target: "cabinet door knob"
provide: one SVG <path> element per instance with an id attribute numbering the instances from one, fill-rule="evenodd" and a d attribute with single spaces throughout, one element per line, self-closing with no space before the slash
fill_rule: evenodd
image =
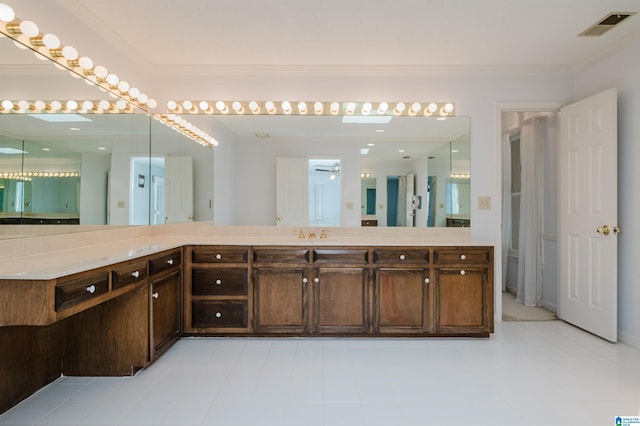
<path id="1" fill-rule="evenodd" d="M 425 278 L 424 281 L 425 284 L 428 284 L 430 282 L 429 278 Z"/>
<path id="2" fill-rule="evenodd" d="M 308 281 L 308 280 L 305 276 L 302 280 L 302 281 L 305 285 Z"/>
<path id="3" fill-rule="evenodd" d="M 87 287 L 86 286 L 86 290 L 87 292 L 92 294 L 95 293 L 96 289 L 95 285 L 91 285 Z"/>
<path id="4" fill-rule="evenodd" d="M 216 285 L 221 285 L 222 283 L 223 282 L 219 279 L 218 278 L 215 282 Z"/>
<path id="5" fill-rule="evenodd" d="M 158 292 L 154 292 L 152 295 L 152 296 L 154 299 L 158 299 L 159 295 Z"/>
<path id="6" fill-rule="evenodd" d="M 466 255 L 462 254 L 461 256 L 460 254 L 460 259 L 463 260 L 467 259 L 466 258 Z"/>
<path id="7" fill-rule="evenodd" d="M 134 271 L 131 275 L 136 278 L 138 278 L 140 276 L 140 272 L 136 270 L 137 271 Z"/>
<path id="8" fill-rule="evenodd" d="M 174 261 L 173 259 L 168 259 L 167 262 L 167 264 L 172 265 L 173 265 Z"/>
<path id="9" fill-rule="evenodd" d="M 222 255 L 220 254 L 216 254 L 215 258 L 218 259 L 218 260 L 222 258 Z"/>
<path id="10" fill-rule="evenodd" d="M 314 278 L 314 283 L 319 283 L 320 279 L 317 277 Z"/>
<path id="11" fill-rule="evenodd" d="M 460 275 L 465 275 L 466 273 L 466 271 L 465 270 L 461 270 L 460 273 Z"/>
<path id="12" fill-rule="evenodd" d="M 222 313 L 220 312 L 216 312 L 215 316 L 216 318 L 220 318 L 222 317 Z"/>
<path id="13" fill-rule="evenodd" d="M 400 260 L 405 260 L 406 256 L 403 254 L 402 253 L 399 257 Z"/>

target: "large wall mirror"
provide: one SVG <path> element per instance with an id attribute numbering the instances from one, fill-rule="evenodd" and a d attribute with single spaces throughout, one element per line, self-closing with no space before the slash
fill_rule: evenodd
<path id="1" fill-rule="evenodd" d="M 223 190 L 233 195 L 225 198 L 226 219 L 215 218 L 215 223 L 224 225 L 357 226 L 469 226 L 470 185 L 469 172 L 469 117 L 393 117 L 387 124 L 357 123 L 344 123 L 341 116 L 245 115 L 190 116 L 188 117 L 201 127 L 208 126 L 225 147 L 224 155 L 227 163 L 233 165 L 225 176 Z M 318 224 L 318 200 L 322 200 L 323 205 L 339 205 L 337 222 L 333 212 L 327 224 Z M 464 174 L 466 187 L 454 193 L 451 189 L 455 173 Z M 455 217 L 466 221 L 454 223 L 445 219 L 454 212 L 445 213 L 445 206 L 452 203 L 459 207 Z M 448 152 L 442 166 L 432 163 L 432 157 L 445 148 Z M 429 211 L 429 206 L 439 202 L 443 204 L 443 219 Z M 327 194 L 336 194 L 338 202 L 325 199 Z M 338 192 L 331 188 L 338 180 L 342 185 Z M 437 181 L 446 185 L 441 189 L 438 185 L 428 186 Z"/>

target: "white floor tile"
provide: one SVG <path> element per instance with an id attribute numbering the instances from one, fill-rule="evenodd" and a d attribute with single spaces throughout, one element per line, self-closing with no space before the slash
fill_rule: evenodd
<path id="1" fill-rule="evenodd" d="M 148 368 L 129 378 L 62 377 L 17 406 L 0 416 L 0 425 L 72 424 L 87 425 L 157 425 L 330 426 L 452 426 L 516 425 L 535 426 L 612 424 L 615 415 L 640 415 L 640 350 L 621 344 L 611 344 L 559 321 L 498 323 L 496 334 L 488 339 L 423 339 L 275 338 L 183 338 Z"/>

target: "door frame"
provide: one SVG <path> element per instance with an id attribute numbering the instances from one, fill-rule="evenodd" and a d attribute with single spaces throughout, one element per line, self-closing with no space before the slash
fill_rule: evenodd
<path id="1" fill-rule="evenodd" d="M 496 142 L 496 164 L 502 167 L 502 112 L 558 112 L 561 107 L 572 101 L 531 101 L 529 102 L 498 102 L 496 105 L 496 115 L 495 134 L 494 138 Z M 497 222 L 497 226 L 496 233 L 501 237 L 496 239 L 494 247 L 494 322 L 502 322 L 502 237 L 502 222 L 501 218 L 502 204 L 502 173 L 496 173 L 497 203 L 499 210 L 500 218 Z M 555 290 L 559 291 L 559 285 Z"/>

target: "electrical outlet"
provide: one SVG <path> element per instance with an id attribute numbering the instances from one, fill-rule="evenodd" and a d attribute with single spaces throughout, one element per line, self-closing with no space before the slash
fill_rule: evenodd
<path id="1" fill-rule="evenodd" d="M 487 210 L 491 209 L 491 197 L 487 196 L 482 196 L 478 197 L 478 209 L 481 210 Z"/>
<path id="2" fill-rule="evenodd" d="M 353 209 L 353 202 L 347 202 L 346 205 L 346 209 L 350 210 Z"/>

